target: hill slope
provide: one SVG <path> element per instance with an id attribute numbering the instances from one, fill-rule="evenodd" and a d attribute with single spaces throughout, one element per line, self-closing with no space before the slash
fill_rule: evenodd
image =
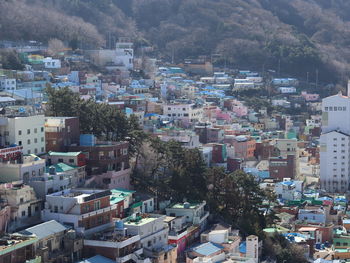
<path id="1" fill-rule="evenodd" d="M 229 63 L 238 67 L 246 67 L 259 69 L 276 68 L 280 65 L 281 71 L 305 76 L 308 71 L 312 80 L 317 69 L 321 79 L 335 81 L 348 74 L 347 70 L 350 59 L 350 2 L 345 0 L 184 0 L 9 0 L 0 2 L 0 39 L 36 39 L 46 41 L 54 36 L 66 41 L 78 40 L 89 45 L 101 45 L 111 37 L 129 36 L 139 42 L 146 41 L 157 47 L 163 57 L 170 58 L 173 53 L 176 60 L 203 55 L 220 54 L 216 62 Z"/>

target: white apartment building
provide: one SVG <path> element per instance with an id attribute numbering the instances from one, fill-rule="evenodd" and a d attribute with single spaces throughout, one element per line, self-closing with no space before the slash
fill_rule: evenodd
<path id="1" fill-rule="evenodd" d="M 33 177 L 42 175 L 45 171 L 45 159 L 42 159 L 34 155 L 24 155 L 21 161 L 15 162 L 0 162 L 0 183 L 7 183 L 15 181 L 24 181 L 24 183 L 28 183 L 29 179 Z"/>
<path id="2" fill-rule="evenodd" d="M 166 215 L 175 217 L 184 216 L 186 217 L 186 222 L 195 225 L 199 225 L 202 231 L 203 230 L 204 230 L 207 224 L 208 219 L 209 215 L 209 212 L 205 210 L 206 202 L 204 201 L 200 203 L 190 203 L 186 202 L 182 203 L 177 203 L 165 209 L 166 211 Z"/>
<path id="3" fill-rule="evenodd" d="M 320 139 L 320 174 L 321 188 L 329 192 L 339 192 L 343 193 L 349 191 L 350 171 L 349 163 L 350 153 L 349 145 L 350 141 L 350 98 L 339 93 L 339 94 L 322 99 L 322 133 Z"/>
<path id="4" fill-rule="evenodd" d="M 28 183 L 35 191 L 39 199 L 45 200 L 47 195 L 55 192 L 62 191 L 66 189 L 73 188 L 82 187 L 85 181 L 85 167 L 75 167 L 62 163 L 58 163 L 60 164 L 53 165 L 47 168 L 47 172 L 44 174 L 33 176 Z"/>
<path id="5" fill-rule="evenodd" d="M 16 79 L 11 78 L 7 78 L 4 76 L 0 77 L 0 91 L 11 91 L 16 90 L 17 85 L 16 83 Z"/>
<path id="6" fill-rule="evenodd" d="M 163 114 L 175 120 L 188 120 L 191 122 L 197 122 L 202 120 L 203 118 L 203 108 L 194 104 L 177 103 L 175 104 L 165 104 L 163 107 Z"/>
<path id="7" fill-rule="evenodd" d="M 115 44 L 117 45 L 116 46 L 115 55 L 116 53 L 115 62 L 119 66 L 121 66 L 127 70 L 132 70 L 134 66 L 134 56 L 133 43 L 131 42 L 119 42 Z"/>
<path id="8" fill-rule="evenodd" d="M 45 132 L 44 128 L 45 124 L 45 119 L 44 115 L 33 115 L 35 116 L 19 117 L 0 117 L 0 145 L 9 146 L 7 145 L 16 144 L 23 147 L 23 154 L 40 154 L 45 152 Z"/>
<path id="9" fill-rule="evenodd" d="M 43 60 L 45 68 L 48 69 L 60 69 L 61 67 L 61 61 L 58 59 L 53 59 L 52 57 L 48 57 Z"/>
<path id="10" fill-rule="evenodd" d="M 124 222 L 124 226 L 128 229 L 128 235 L 139 235 L 141 239 L 141 246 L 150 250 L 154 249 L 158 249 L 164 247 L 168 242 L 168 234 L 169 230 L 168 225 L 163 220 L 167 217 L 163 215 L 151 214 L 148 215 L 138 216 L 135 215 L 128 219 Z"/>

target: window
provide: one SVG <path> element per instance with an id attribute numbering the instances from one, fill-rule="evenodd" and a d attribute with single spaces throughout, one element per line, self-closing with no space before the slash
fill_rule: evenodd
<path id="1" fill-rule="evenodd" d="M 27 154 L 31 154 L 31 150 L 29 150 L 28 149 Z"/>
<path id="2" fill-rule="evenodd" d="M 337 107 L 334 107 L 334 111 L 337 111 Z"/>
<path id="3" fill-rule="evenodd" d="M 59 161 L 57 162 L 63 162 L 63 159 L 61 158 L 57 160 Z"/>
<path id="4" fill-rule="evenodd" d="M 96 210 L 100 209 L 100 200 L 96 201 L 94 203 L 94 210 Z"/>
<path id="5" fill-rule="evenodd" d="M 44 127 L 41 127 L 41 132 L 44 132 Z"/>
<path id="6" fill-rule="evenodd" d="M 23 203 L 24 201 L 24 199 L 22 198 L 20 198 L 20 203 Z"/>
<path id="7" fill-rule="evenodd" d="M 74 159 L 69 159 L 69 163 L 74 163 Z"/>
<path id="8" fill-rule="evenodd" d="M 343 111 L 346 111 L 346 107 L 343 107 Z"/>
<path id="9" fill-rule="evenodd" d="M 22 213 L 22 216 L 25 216 L 26 212 L 25 214 L 25 211 L 22 211 L 21 215 Z"/>
<path id="10" fill-rule="evenodd" d="M 34 133 L 37 133 L 37 128 L 34 128 Z"/>
<path id="11" fill-rule="evenodd" d="M 44 152 L 44 147 L 42 147 L 41 150 L 41 152 Z"/>
<path id="12" fill-rule="evenodd" d="M 36 154 L 38 153 L 38 149 L 36 147 L 34 150 L 35 155 Z"/>
<path id="13" fill-rule="evenodd" d="M 37 143 L 37 138 L 34 138 L 34 143 Z"/>
<path id="14" fill-rule="evenodd" d="M 22 135 L 22 131 L 20 129 L 18 132 L 18 135 Z"/>
<path id="15" fill-rule="evenodd" d="M 41 137 L 41 142 L 44 142 L 44 137 Z"/>
<path id="16" fill-rule="evenodd" d="M 27 134 L 30 134 L 30 129 L 27 129 Z"/>
<path id="17" fill-rule="evenodd" d="M 150 247 L 151 247 L 152 243 L 151 241 L 148 241 L 147 246 Z"/>
<path id="18" fill-rule="evenodd" d="M 328 107 L 325 107 L 325 111 L 328 111 Z"/>
<path id="19" fill-rule="evenodd" d="M 18 144 L 20 147 L 22 145 L 22 141 L 19 141 Z"/>
<path id="20" fill-rule="evenodd" d="M 329 111 L 333 111 L 333 107 L 329 107 Z"/>

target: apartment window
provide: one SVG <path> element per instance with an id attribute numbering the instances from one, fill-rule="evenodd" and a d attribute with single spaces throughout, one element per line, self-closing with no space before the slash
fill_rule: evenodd
<path id="1" fill-rule="evenodd" d="M 333 111 L 333 107 L 329 107 L 329 111 Z"/>
<path id="2" fill-rule="evenodd" d="M 63 159 L 61 158 L 57 160 L 59 161 L 57 162 L 63 162 Z"/>
<path id="3" fill-rule="evenodd" d="M 328 111 L 328 107 L 325 107 L 325 111 Z"/>
<path id="4" fill-rule="evenodd" d="M 41 150 L 41 152 L 44 152 L 44 147 L 42 147 Z"/>
<path id="5" fill-rule="evenodd" d="M 183 112 L 184 111 L 187 109 L 183 108 Z"/>
<path id="6" fill-rule="evenodd" d="M 35 147 L 34 153 L 37 154 L 38 153 L 38 149 L 36 148 Z"/>
<path id="7" fill-rule="evenodd" d="M 168 110 L 171 110 L 170 106 L 169 108 L 168 106 Z"/>
<path id="8" fill-rule="evenodd" d="M 23 203 L 24 201 L 24 199 L 22 198 L 20 198 L 20 203 Z"/>
<path id="9" fill-rule="evenodd" d="M 346 111 L 346 107 L 343 107 L 343 111 Z"/>
<path id="10" fill-rule="evenodd" d="M 41 142 L 44 142 L 44 137 L 41 137 Z"/>
<path id="11" fill-rule="evenodd" d="M 147 246 L 150 247 L 152 246 L 152 242 L 150 241 L 148 241 Z"/>
<path id="12" fill-rule="evenodd" d="M 337 107 L 334 107 L 334 111 L 337 111 Z"/>
<path id="13" fill-rule="evenodd" d="M 34 133 L 37 133 L 37 128 L 34 128 Z"/>
<path id="14" fill-rule="evenodd" d="M 41 132 L 44 132 L 44 127 L 41 127 Z"/>
<path id="15" fill-rule="evenodd" d="M 30 134 L 30 129 L 27 129 L 27 134 Z"/>
<path id="16" fill-rule="evenodd" d="M 29 150 L 28 149 L 27 154 L 31 154 L 31 150 Z"/>
<path id="17" fill-rule="evenodd" d="M 337 141 L 337 138 L 333 138 L 334 141 Z"/>
<path id="18" fill-rule="evenodd" d="M 345 140 L 344 136 L 343 138 L 341 138 L 342 141 L 346 141 Z"/>
<path id="19" fill-rule="evenodd" d="M 20 147 L 22 145 L 22 141 L 19 141 L 18 144 Z"/>
<path id="20" fill-rule="evenodd" d="M 96 210 L 100 209 L 100 200 L 96 201 L 94 203 L 94 210 Z"/>
<path id="21" fill-rule="evenodd" d="M 37 138 L 34 138 L 34 143 L 37 143 Z"/>
<path id="22" fill-rule="evenodd" d="M 24 212 L 26 211 L 22 211 L 22 213 L 21 213 L 23 217 L 24 217 L 26 213 Z"/>
<path id="23" fill-rule="evenodd" d="M 22 131 L 20 129 L 18 132 L 18 135 L 22 135 Z"/>
<path id="24" fill-rule="evenodd" d="M 27 141 L 28 146 L 29 145 L 30 145 L 31 142 L 29 138 Z"/>
<path id="25" fill-rule="evenodd" d="M 69 163 L 74 163 L 74 159 L 69 159 Z"/>

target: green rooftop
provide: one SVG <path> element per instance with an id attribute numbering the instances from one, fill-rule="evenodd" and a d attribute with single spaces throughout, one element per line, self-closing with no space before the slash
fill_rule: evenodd
<path id="1" fill-rule="evenodd" d="M 49 172 L 49 168 L 51 167 L 55 167 L 57 173 L 58 172 L 66 172 L 77 168 L 77 166 L 74 166 L 68 165 L 64 163 L 57 163 L 59 164 L 49 165 L 51 166 L 46 166 L 46 170 L 47 174 Z"/>
<path id="2" fill-rule="evenodd" d="M 136 192 L 136 191 L 124 189 L 115 188 L 110 190 L 112 194 L 113 195 L 117 197 L 124 197 L 129 196 Z"/>
<path id="3" fill-rule="evenodd" d="M 51 151 L 47 154 L 50 156 L 59 156 L 74 157 L 78 156 L 81 152 L 53 152 Z"/>
<path id="4" fill-rule="evenodd" d="M 112 195 L 110 197 L 110 203 L 113 204 L 111 205 L 116 204 L 124 200 L 124 198 L 122 197 L 120 197 Z"/>

